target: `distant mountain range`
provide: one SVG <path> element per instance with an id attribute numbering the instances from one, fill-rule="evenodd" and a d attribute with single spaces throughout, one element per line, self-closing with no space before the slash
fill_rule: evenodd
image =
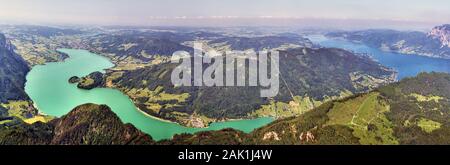
<path id="1" fill-rule="evenodd" d="M 153 60 L 155 56 L 170 56 L 177 51 L 186 51 L 191 53 L 193 52 L 192 41 L 198 41 L 217 50 L 245 50 L 252 49 L 256 51 L 273 49 L 283 47 L 281 46 L 290 47 L 310 47 L 314 44 L 307 39 L 297 35 L 288 36 L 284 35 L 277 36 L 277 35 L 270 36 L 254 37 L 228 36 L 217 33 L 204 32 L 200 31 L 196 32 L 157 32 L 123 31 L 118 32 L 106 33 L 87 37 L 88 42 L 84 47 L 96 52 L 125 58 L 130 56 L 143 61 L 148 61 Z"/>
<path id="2" fill-rule="evenodd" d="M 339 32 L 332 32 L 325 35 L 329 37 L 342 38 L 350 41 L 357 42 L 361 42 L 369 46 L 373 47 L 378 48 L 384 51 L 388 51 L 406 54 L 414 54 L 438 58 L 450 59 L 450 48 L 449 44 L 450 40 L 450 25 L 444 25 L 433 28 L 429 33 L 420 32 L 412 31 L 414 32 L 409 32 L 390 30 L 365 30 L 361 31 Z"/>

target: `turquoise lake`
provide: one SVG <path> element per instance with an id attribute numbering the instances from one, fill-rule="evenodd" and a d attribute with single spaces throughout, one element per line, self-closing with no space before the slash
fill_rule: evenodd
<path id="1" fill-rule="evenodd" d="M 326 47 L 331 47 L 340 48 L 352 51 L 358 53 L 366 53 L 374 59 L 383 65 L 395 69 L 398 73 L 398 78 L 399 80 L 406 77 L 412 77 L 416 75 L 421 72 L 429 72 L 433 71 L 440 72 L 445 72 L 450 73 L 450 60 L 444 59 L 434 58 L 416 55 L 402 54 L 398 53 L 386 52 L 380 50 L 380 49 L 367 46 L 363 44 L 348 41 L 339 39 L 329 39 L 322 35 L 314 35 L 310 36 L 306 36 L 314 43 Z"/>
<path id="2" fill-rule="evenodd" d="M 261 118 L 245 120 L 238 120 L 212 123 L 208 128 L 190 128 L 182 126 L 176 123 L 163 121 L 146 115 L 137 109 L 129 97 L 118 90 L 106 88 L 97 88 L 90 90 L 86 90 L 78 89 L 75 84 L 68 83 L 68 79 L 73 76 L 84 76 L 95 71 L 103 71 L 114 66 L 107 58 L 84 50 L 66 49 L 60 49 L 58 50 L 69 55 L 69 58 L 62 62 L 54 62 L 33 67 L 27 76 L 27 81 L 25 90 L 41 113 L 59 117 L 66 114 L 75 107 L 82 104 L 89 103 L 104 104 L 109 106 L 119 117 L 125 123 L 130 123 L 142 131 L 151 135 L 154 140 L 170 139 L 173 135 L 183 133 L 194 133 L 199 131 L 214 130 L 218 130 L 226 128 L 232 128 L 248 132 L 272 122 L 273 118 Z"/>

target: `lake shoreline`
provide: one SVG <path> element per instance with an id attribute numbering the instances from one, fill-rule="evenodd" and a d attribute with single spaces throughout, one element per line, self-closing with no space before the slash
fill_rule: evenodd
<path id="1" fill-rule="evenodd" d="M 80 76 L 87 75 L 96 71 L 104 71 L 115 66 L 107 57 L 99 55 L 83 49 L 59 49 L 57 50 L 69 54 L 69 57 L 63 61 L 46 63 L 43 65 L 33 67 L 26 77 L 27 82 L 25 87 L 25 91 L 30 97 L 39 113 L 57 117 L 65 115 L 75 107 L 83 104 L 90 103 L 107 105 L 120 118 L 122 122 L 132 124 L 138 129 L 148 134 L 155 140 L 170 139 L 177 134 L 187 133 L 192 134 L 201 131 L 222 130 L 220 129 L 231 128 L 245 132 L 250 132 L 273 121 L 272 119 L 266 118 L 258 118 L 250 120 L 229 120 L 221 122 L 215 122 L 210 124 L 205 128 L 196 128 L 186 127 L 175 122 L 167 120 L 147 114 L 138 108 L 128 95 L 117 89 L 113 88 L 95 88 L 91 90 L 83 90 L 76 87 L 76 85 L 68 83 L 68 79 L 73 76 Z"/>

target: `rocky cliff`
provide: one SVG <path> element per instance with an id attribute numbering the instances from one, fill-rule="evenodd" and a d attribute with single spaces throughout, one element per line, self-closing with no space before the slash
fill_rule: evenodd
<path id="1" fill-rule="evenodd" d="M 437 39 L 441 42 L 443 47 L 450 47 L 450 24 L 446 24 L 444 25 L 435 27 L 430 31 L 428 35 L 433 38 Z"/>

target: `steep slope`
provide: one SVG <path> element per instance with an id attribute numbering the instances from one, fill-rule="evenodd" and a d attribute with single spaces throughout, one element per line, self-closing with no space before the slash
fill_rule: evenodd
<path id="1" fill-rule="evenodd" d="M 378 48 L 384 51 L 388 51 L 401 53 L 406 54 L 414 54 L 432 57 L 450 59 L 450 47 L 445 46 L 445 32 L 442 30 L 436 30 L 440 28 L 436 28 L 429 34 L 421 32 L 407 32 L 391 30 L 368 30 L 348 32 L 332 32 L 325 35 L 329 37 L 343 38 L 352 41 L 357 42 L 361 42 L 375 48 Z"/>
<path id="2" fill-rule="evenodd" d="M 86 104 L 77 107 L 69 113 L 60 118 L 52 120 L 48 123 L 37 122 L 33 124 L 19 123 L 16 124 L 0 125 L 0 144 L 60 144 L 73 145 L 88 144 L 92 145 L 131 144 L 152 144 L 153 140 L 147 135 L 138 130 L 133 126 L 129 124 L 123 124 L 117 116 L 105 105 Z"/>
<path id="3" fill-rule="evenodd" d="M 368 93 L 359 94 L 339 100 L 327 102 L 316 108 L 299 116 L 280 119 L 268 125 L 258 129 L 248 134 L 231 129 L 176 135 L 172 140 L 165 140 L 155 143 L 151 140 L 150 136 L 146 135 L 127 124 L 123 124 L 113 112 L 103 105 L 88 104 L 80 106 L 61 118 L 52 121 L 46 124 L 38 122 L 31 125 L 23 123 L 9 124 L 1 124 L 0 129 L 0 144 L 166 144 L 224 144 L 229 145 L 252 144 L 446 144 L 450 144 L 450 75 L 442 73 L 422 73 L 416 77 L 405 79 L 399 82 L 385 86 Z"/>
<path id="4" fill-rule="evenodd" d="M 29 71 L 27 64 L 20 56 L 14 53 L 13 46 L 5 37 L 3 34 L 0 34 L 0 103 L 5 103 L 9 100 L 27 100 L 28 98 L 24 91 L 25 79 L 26 75 Z"/>

